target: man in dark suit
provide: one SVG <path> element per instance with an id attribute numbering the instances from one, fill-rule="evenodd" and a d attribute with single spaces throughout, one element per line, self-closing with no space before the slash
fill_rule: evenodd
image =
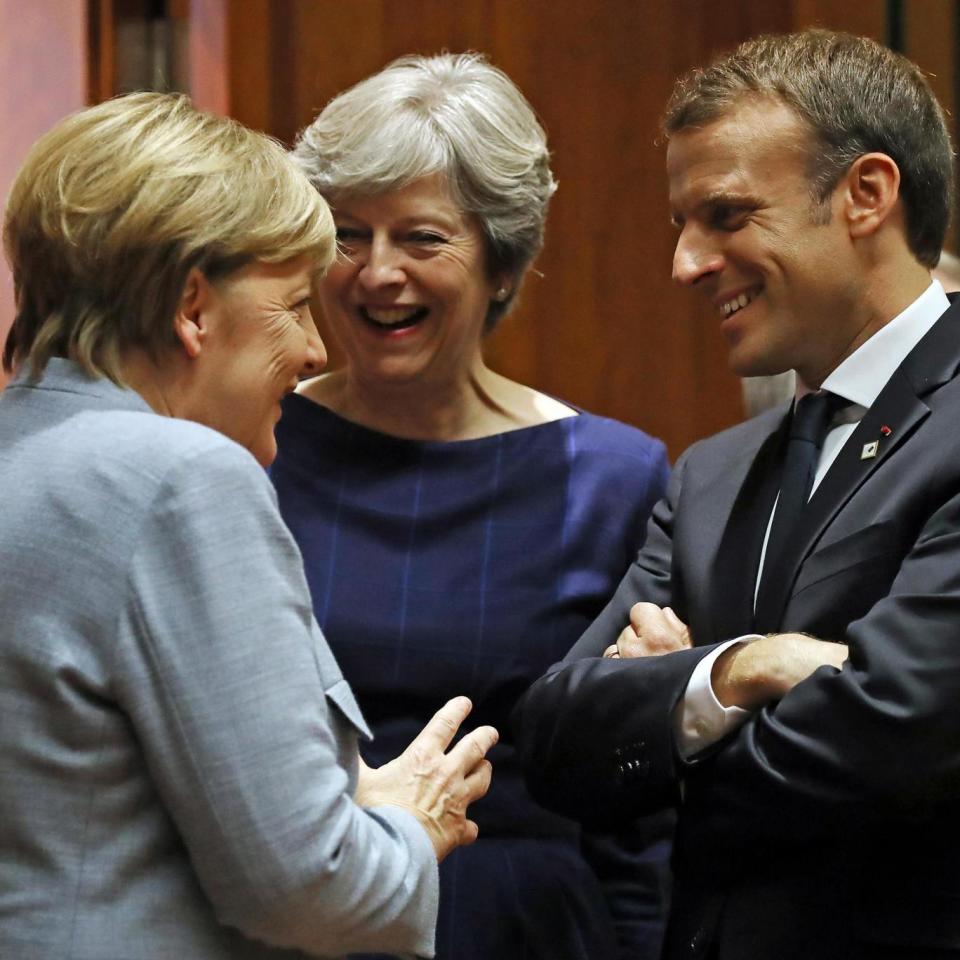
<path id="1" fill-rule="evenodd" d="M 543 804 L 609 825 L 670 804 L 678 804 L 674 898 L 664 956 L 748 960 L 960 957 L 960 310 L 930 278 L 944 238 L 952 194 L 952 156 L 942 112 L 916 66 L 870 41 L 822 31 L 757 39 L 677 84 L 665 120 L 670 200 L 678 230 L 674 276 L 714 303 L 736 373 L 745 376 L 797 371 L 798 401 L 694 445 L 678 462 L 667 498 L 655 509 L 646 544 L 606 610 L 564 660 L 531 688 L 515 714 L 531 787 Z M 822 408 L 822 427 L 804 436 L 801 422 L 815 404 Z"/>

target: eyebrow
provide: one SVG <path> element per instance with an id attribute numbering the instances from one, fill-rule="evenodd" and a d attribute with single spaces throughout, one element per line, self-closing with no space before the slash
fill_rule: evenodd
<path id="1" fill-rule="evenodd" d="M 451 231 L 458 231 L 461 227 L 445 215 L 426 210 L 397 218 L 394 225 L 400 230 L 409 229 L 418 226 L 433 226 Z M 352 214 L 346 211 L 333 210 L 335 224 L 339 227 L 341 221 L 364 227 L 368 226 L 368 222 L 360 216 Z"/>

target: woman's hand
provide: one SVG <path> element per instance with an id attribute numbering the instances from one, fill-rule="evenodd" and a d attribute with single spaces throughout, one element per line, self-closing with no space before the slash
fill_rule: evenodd
<path id="1" fill-rule="evenodd" d="M 661 608 L 652 603 L 642 602 L 634 605 L 630 612 L 630 625 L 624 628 L 615 644 L 610 645 L 603 653 L 604 658 L 630 658 L 660 655 L 691 647 L 691 642 L 688 627 L 681 621 L 670 607 Z"/>
<path id="2" fill-rule="evenodd" d="M 434 716 L 400 756 L 378 768 L 370 768 L 361 760 L 355 802 L 364 807 L 391 805 L 407 810 L 422 824 L 432 842 L 439 862 L 457 846 L 470 844 L 478 837 L 478 826 L 466 816 L 468 805 L 488 792 L 493 767 L 484 756 L 498 740 L 498 732 L 491 726 L 480 727 L 465 736 L 449 753 L 444 753 L 473 706 L 467 697 L 457 697 L 446 703 Z"/>

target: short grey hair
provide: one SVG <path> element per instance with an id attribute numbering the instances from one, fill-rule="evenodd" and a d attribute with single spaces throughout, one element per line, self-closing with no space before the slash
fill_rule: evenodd
<path id="1" fill-rule="evenodd" d="M 490 274 L 508 273 L 514 281 L 509 298 L 491 301 L 486 324 L 490 330 L 511 304 L 524 272 L 542 248 L 548 204 L 557 187 L 550 169 L 545 133 L 529 103 L 508 76 L 477 53 L 446 54 L 402 57 L 334 98 L 299 136 L 292 155 L 322 196 L 334 206 L 342 199 L 377 195 L 392 191 L 430 174 L 441 173 L 459 209 L 478 218 L 485 236 Z"/>

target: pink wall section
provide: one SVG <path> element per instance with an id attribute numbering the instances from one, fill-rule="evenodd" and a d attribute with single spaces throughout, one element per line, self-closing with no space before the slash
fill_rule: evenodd
<path id="1" fill-rule="evenodd" d="M 85 105 L 87 98 L 87 2 L 81 0 L 0 0 L 0 123 L 0 195 L 5 199 L 14 176 L 31 144 L 45 131 L 66 114 Z M 4 340 L 13 318 L 12 281 L 5 260 L 0 265 L 0 343 Z M 7 378 L 0 371 L 0 387 Z"/>

